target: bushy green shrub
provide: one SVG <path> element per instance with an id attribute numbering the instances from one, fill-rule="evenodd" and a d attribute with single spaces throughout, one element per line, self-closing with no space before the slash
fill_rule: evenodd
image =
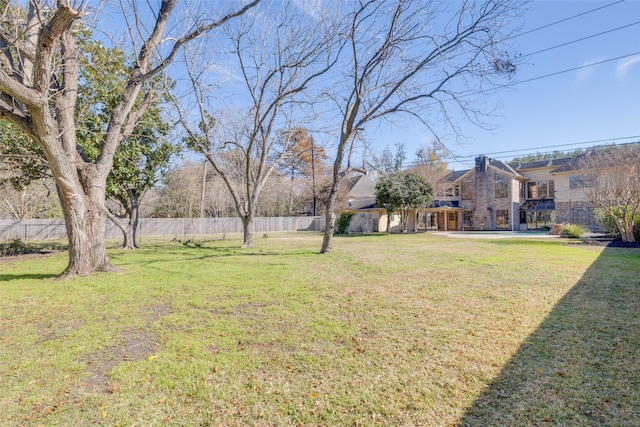
<path id="1" fill-rule="evenodd" d="M 4 243 L 0 243 L 0 256 L 12 256 L 27 253 L 31 252 L 30 251 L 29 245 L 20 239 L 15 239 Z"/>
<path id="2" fill-rule="evenodd" d="M 348 234 L 348 232 L 349 226 L 353 216 L 354 216 L 354 213 L 349 211 L 344 211 L 346 212 L 342 212 L 337 222 L 337 234 Z"/>
<path id="3" fill-rule="evenodd" d="M 568 225 L 563 225 L 561 231 L 560 235 L 563 237 L 572 238 L 581 238 L 585 233 L 589 231 L 588 229 L 581 225 L 575 224 L 566 224 Z"/>

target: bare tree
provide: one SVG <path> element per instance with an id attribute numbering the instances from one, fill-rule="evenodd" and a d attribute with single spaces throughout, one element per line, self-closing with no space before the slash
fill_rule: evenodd
<path id="1" fill-rule="evenodd" d="M 118 145 L 130 135 L 139 119 L 151 103 L 154 90 L 147 90 L 152 79 L 167 68 L 184 45 L 203 34 L 242 14 L 260 1 L 255 0 L 237 9 L 212 20 L 203 15 L 190 21 L 182 20 L 190 28 L 165 39 L 168 27 L 177 30 L 178 26 L 169 22 L 178 0 L 162 0 L 154 15 L 151 11 L 138 12 L 138 5 L 134 4 L 128 14 L 123 9 L 123 20 L 132 19 L 129 34 L 135 37 L 127 54 L 135 57 L 124 89 L 113 109 L 102 137 L 98 144 L 100 148 L 96 161 L 90 162 L 78 148 L 76 132 L 77 124 L 76 110 L 80 67 L 91 65 L 80 63 L 76 50 L 74 22 L 86 15 L 85 2 L 29 0 L 25 7 L 23 2 L 3 2 L 2 10 L 3 18 L 9 23 L 0 29 L 0 44 L 3 54 L 0 58 L 0 115 L 14 124 L 35 140 L 43 152 L 56 183 L 66 224 L 69 246 L 69 263 L 63 275 L 88 275 L 95 271 L 106 271 L 114 269 L 107 257 L 104 236 L 106 216 L 105 209 L 106 180 L 113 164 L 113 157 Z"/>
<path id="2" fill-rule="evenodd" d="M 304 120 L 303 102 L 308 100 L 310 85 L 329 71 L 337 59 L 336 38 L 324 20 L 308 16 L 291 2 L 274 2 L 256 10 L 256 14 L 246 15 L 227 26 L 226 34 L 240 74 L 241 88 L 237 104 L 249 99 L 246 110 L 214 118 L 209 109 L 211 93 L 200 78 L 193 57 L 189 58 L 187 67 L 194 91 L 194 98 L 200 114 L 197 125 L 192 124 L 185 108 L 178 106 L 189 144 L 204 154 L 215 170 L 227 185 L 243 224 L 243 247 L 253 247 L 254 221 L 261 195 L 269 178 L 285 158 L 296 154 L 291 150 L 296 144 L 295 133 L 288 132 Z"/>
<path id="3" fill-rule="evenodd" d="M 476 123 L 480 112 L 474 104 L 490 86 L 493 77 L 515 72 L 515 63 L 504 53 L 505 27 L 509 17 L 513 16 L 519 2 L 512 0 L 497 0 L 481 2 L 464 1 L 460 2 L 414 0 L 362 0 L 342 5 L 353 8 L 343 15 L 348 17 L 339 35 L 347 44 L 340 64 L 343 76 L 336 80 L 332 98 L 340 113 L 339 135 L 335 151 L 332 186 L 327 199 L 326 226 L 321 252 L 329 252 L 332 248 L 332 237 L 335 227 L 334 206 L 342 178 L 353 169 L 350 155 L 356 142 L 366 128 L 373 122 L 403 115 L 418 120 L 434 133 L 433 125 L 436 120 L 444 120 L 455 130 L 452 113 L 455 108 Z"/>
<path id="4" fill-rule="evenodd" d="M 615 223 L 624 242 L 635 242 L 634 230 L 634 223 L 636 216 L 640 214 L 640 143 L 632 144 L 614 147 L 608 147 L 591 150 L 579 158 L 579 168 L 589 178 L 588 183 L 583 189 L 590 201 L 602 209 Z"/>
<path id="5" fill-rule="evenodd" d="M 7 183 L 0 183 L 0 217 L 8 217 L 14 219 L 20 219 L 43 218 L 50 217 L 54 214 L 59 212 L 59 207 L 56 211 L 56 203 L 55 192 L 53 184 L 49 178 L 44 178 L 39 182 L 32 182 L 28 185 L 20 186 L 16 188 Z"/>
<path id="6" fill-rule="evenodd" d="M 449 172 L 446 161 L 444 159 L 451 154 L 440 141 L 434 140 L 428 145 L 423 146 L 416 151 L 416 159 L 411 169 L 411 170 L 424 178 L 435 187 L 440 182 L 444 179 Z"/>
<path id="7" fill-rule="evenodd" d="M 204 205 L 205 212 L 210 206 L 210 199 L 201 200 L 202 171 L 200 164 L 194 163 L 184 163 L 179 167 L 169 172 L 163 177 L 162 184 L 156 187 L 155 192 L 157 197 L 155 209 L 152 216 L 175 218 L 190 218 L 199 216 L 200 206 Z M 205 182 L 207 190 L 211 190 L 211 182 Z"/>

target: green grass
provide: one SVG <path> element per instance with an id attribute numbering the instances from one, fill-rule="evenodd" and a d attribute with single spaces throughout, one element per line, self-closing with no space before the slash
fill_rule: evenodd
<path id="1" fill-rule="evenodd" d="M 0 264 L 0 426 L 68 425 L 143 426 L 167 425 L 278 426 L 300 425 L 433 426 L 478 425 L 628 426 L 640 424 L 640 319 L 640 251 L 571 244 L 565 240 L 467 240 L 420 234 L 335 238 L 333 253 L 319 255 L 320 236 L 274 236 L 256 241 L 256 248 L 242 250 L 238 240 L 198 242 L 196 246 L 165 242 L 147 243 L 138 251 L 110 250 L 110 259 L 123 272 L 62 281 L 53 278 L 66 267 L 65 253 Z"/>

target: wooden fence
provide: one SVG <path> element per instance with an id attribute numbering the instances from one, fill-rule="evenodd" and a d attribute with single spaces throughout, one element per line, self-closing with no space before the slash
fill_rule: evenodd
<path id="1" fill-rule="evenodd" d="M 139 220 L 138 239 L 154 236 L 171 236 L 182 239 L 186 239 L 201 235 L 223 235 L 243 232 L 241 218 L 143 218 Z M 57 240 L 66 239 L 67 235 L 64 220 L 52 220 L 34 219 L 20 220 L 0 219 L 0 241 L 19 239 L 24 241 Z M 322 232 L 324 228 L 324 219 L 320 217 L 260 217 L 254 219 L 255 233 L 307 231 Z M 107 221 L 105 234 L 107 238 L 122 238 L 122 232 L 111 221 Z"/>

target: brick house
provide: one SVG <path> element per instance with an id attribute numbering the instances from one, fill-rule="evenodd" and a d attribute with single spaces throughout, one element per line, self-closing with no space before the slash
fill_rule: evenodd
<path id="1" fill-rule="evenodd" d="M 422 228 L 442 230 L 528 230 L 549 228 L 558 223 L 575 223 L 594 227 L 593 211 L 595 207 L 587 198 L 584 188 L 593 182 L 593 178 L 580 172 L 578 166 L 580 157 L 556 159 L 513 165 L 481 155 L 475 161 L 475 167 L 469 170 L 451 172 L 438 187 L 435 199 L 420 219 Z"/>
<path id="2" fill-rule="evenodd" d="M 515 165 L 484 156 L 476 157 L 474 169 L 450 172 L 436 187 L 435 198 L 427 208 L 420 209 L 408 219 L 408 229 L 426 229 L 448 231 L 459 231 L 476 230 L 480 231 L 507 230 L 517 231 L 549 229 L 555 224 L 569 223 L 584 225 L 596 230 L 593 211 L 597 207 L 588 200 L 585 188 L 594 184 L 594 177 L 580 170 L 580 160 L 586 153 L 575 157 L 546 160 Z M 384 208 L 375 206 L 375 185 L 368 177 L 355 177 L 352 181 L 346 204 L 336 212 L 349 210 L 355 213 L 350 228 L 350 232 L 365 232 L 386 231 L 386 213 Z M 399 225 L 397 214 L 392 218 L 391 231 L 398 231 Z"/>
<path id="3" fill-rule="evenodd" d="M 425 213 L 425 225 L 429 228 L 441 230 L 512 230 L 519 229 L 519 208 L 522 202 L 521 190 L 528 179 L 505 162 L 482 156 L 475 159 L 475 168 L 465 171 L 456 171 L 448 175 L 442 183 L 437 186 L 436 197 Z"/>

